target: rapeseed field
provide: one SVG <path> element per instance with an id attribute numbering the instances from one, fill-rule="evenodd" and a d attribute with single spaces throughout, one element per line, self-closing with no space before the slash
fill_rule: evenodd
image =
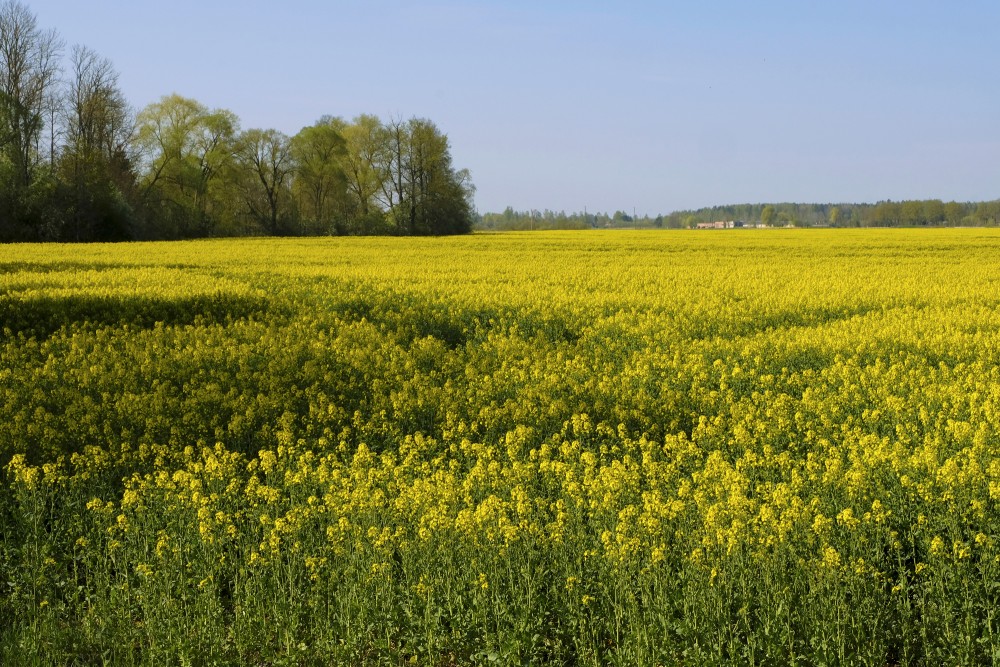
<path id="1" fill-rule="evenodd" d="M 13 245 L 0 250 L 0 525 L 0 663 L 14 665 L 1000 665 L 1000 230 L 865 230 L 533 233 L 448 238 L 261 239 L 113 245 Z"/>

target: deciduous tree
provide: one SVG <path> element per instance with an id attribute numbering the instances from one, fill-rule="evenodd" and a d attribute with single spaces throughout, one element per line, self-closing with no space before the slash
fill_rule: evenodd
<path id="1" fill-rule="evenodd" d="M 137 145 L 144 169 L 142 188 L 143 197 L 161 225 L 168 227 L 167 235 L 192 236 L 210 235 L 218 221 L 218 214 L 226 208 L 226 194 L 213 189 L 231 161 L 238 121 L 231 111 L 221 109 L 209 110 L 197 101 L 174 94 L 148 106 L 138 116 Z"/>
<path id="2" fill-rule="evenodd" d="M 346 146 L 346 154 L 344 160 L 345 173 L 348 190 L 355 199 L 361 218 L 368 219 L 377 205 L 376 197 L 382 189 L 383 183 L 389 177 L 386 167 L 388 159 L 388 135 L 384 127 L 377 117 L 369 115 L 360 115 L 343 130 Z"/>
<path id="3" fill-rule="evenodd" d="M 35 17 L 25 5 L 15 0 L 9 0 L 0 4 L 0 180 L 4 183 L 0 196 L 0 238 L 20 235 L 38 235 L 39 221 L 28 200 L 28 190 L 34 182 L 37 168 L 44 160 L 42 153 L 42 138 L 55 98 L 62 44 L 55 32 L 40 30 Z"/>
<path id="4" fill-rule="evenodd" d="M 132 211 L 127 200 L 135 185 L 131 144 L 134 132 L 133 115 L 118 85 L 118 75 L 111 62 L 85 47 L 77 46 L 72 51 L 72 71 L 67 90 L 64 108 L 66 142 L 59 160 L 61 178 L 66 186 L 64 190 L 69 200 L 66 212 L 64 236 L 73 240 L 116 240 L 132 237 Z"/>
<path id="5" fill-rule="evenodd" d="M 774 206 L 770 205 L 766 205 L 761 211 L 760 217 L 762 225 L 768 227 L 774 224 L 776 216 L 776 212 Z"/>
<path id="6" fill-rule="evenodd" d="M 346 124 L 338 118 L 324 117 L 315 124 L 304 128 L 291 139 L 290 150 L 296 165 L 296 175 L 293 188 L 296 194 L 306 231 L 325 233 L 344 233 L 346 219 L 350 212 L 347 205 L 347 180 L 344 163 L 347 152 L 347 145 L 342 133 Z"/>
<path id="7" fill-rule="evenodd" d="M 294 169 L 289 138 L 277 130 L 250 129 L 242 133 L 238 139 L 235 155 L 240 174 L 240 186 L 248 213 L 260 226 L 265 233 L 273 235 L 287 234 L 294 231 L 289 224 L 291 216 L 289 182 Z"/>

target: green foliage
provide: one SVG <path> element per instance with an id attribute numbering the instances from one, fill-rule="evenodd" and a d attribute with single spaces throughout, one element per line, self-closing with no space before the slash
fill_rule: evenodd
<path id="1" fill-rule="evenodd" d="M 478 229 L 485 231 L 533 231 L 605 228 L 636 228 L 663 227 L 665 222 L 662 216 L 652 219 L 647 216 L 634 218 L 621 211 L 612 216 L 605 213 L 570 213 L 547 210 L 516 211 L 509 206 L 503 213 L 484 213 L 476 223 Z"/>
<path id="2" fill-rule="evenodd" d="M 171 93 L 133 115 L 123 96 L 112 64 L 84 46 L 72 48 L 70 74 L 60 82 L 61 43 L 54 32 L 42 32 L 29 9 L 15 0 L 0 3 L 0 241 L 99 241 L 191 238 L 217 236 L 363 234 L 436 235 L 466 233 L 472 229 L 472 185 L 468 171 L 453 169 L 447 137 L 425 119 L 386 123 L 372 116 L 360 116 L 351 123 L 328 116 L 290 138 L 275 129 L 251 129 L 240 133 L 238 116 L 226 109 L 209 109 L 195 100 Z"/>
<path id="3" fill-rule="evenodd" d="M 740 220 L 748 224 L 777 225 L 849 227 L 867 226 L 882 227 L 959 226 L 996 226 L 1000 220 L 1000 201 L 976 203 L 944 202 L 940 200 L 911 200 L 900 202 L 885 201 L 874 204 L 808 204 L 786 203 L 718 206 L 691 211 L 676 211 L 665 217 L 665 225 L 669 227 L 692 227 L 699 222 L 712 222 L 718 220 Z"/>
<path id="4" fill-rule="evenodd" d="M 760 217 L 761 224 L 767 227 L 771 226 L 775 223 L 776 213 L 775 206 L 767 205 L 761 210 Z"/>
<path id="5" fill-rule="evenodd" d="M 233 194 L 226 177 L 230 174 L 238 125 L 235 115 L 226 110 L 209 110 L 196 101 L 176 95 L 167 96 L 143 109 L 137 116 L 136 148 L 143 162 L 139 188 L 148 234 L 168 238 L 212 235 L 219 226 L 224 225 Z"/>
<path id="6" fill-rule="evenodd" d="M 299 208 L 304 229 L 315 234 L 345 234 L 348 219 L 352 217 L 357 207 L 348 202 L 347 180 L 345 165 L 347 147 L 343 132 L 347 124 L 336 118 L 324 118 L 312 126 L 303 128 L 291 141 L 290 149 L 298 170 L 292 185 Z"/>

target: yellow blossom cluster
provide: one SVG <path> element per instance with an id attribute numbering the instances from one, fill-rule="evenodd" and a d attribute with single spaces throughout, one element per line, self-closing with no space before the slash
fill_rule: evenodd
<path id="1" fill-rule="evenodd" d="M 981 230 L 804 230 L 702 235 L 671 233 L 479 235 L 458 239 L 219 240 L 166 245 L 11 247 L 0 264 L 0 454 L 6 475 L 0 504 L 7 528 L 0 565 L 9 592 L 0 609 L 16 628 L 0 638 L 0 657 L 26 650 L 38 664 L 84 662 L 96 655 L 120 663 L 289 664 L 990 664 L 1000 649 L 996 612 L 1000 559 L 1000 232 Z"/>

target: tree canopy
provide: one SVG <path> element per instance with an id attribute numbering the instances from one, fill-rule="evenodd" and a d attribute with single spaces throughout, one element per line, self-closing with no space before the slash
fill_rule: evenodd
<path id="1" fill-rule="evenodd" d="M 31 11 L 17 0 L 0 2 L 0 241 L 76 241 L 174 238 L 245 235 L 364 234 L 434 235 L 468 233 L 473 225 L 473 188 L 469 172 L 453 167 L 448 138 L 430 119 L 388 120 L 365 114 L 350 121 L 328 115 L 290 137 L 273 128 L 241 128 L 238 116 L 228 109 L 210 109 L 196 100 L 172 93 L 136 112 L 124 98 L 113 63 L 84 46 L 74 46 L 68 53 L 55 32 L 41 29 Z"/>

